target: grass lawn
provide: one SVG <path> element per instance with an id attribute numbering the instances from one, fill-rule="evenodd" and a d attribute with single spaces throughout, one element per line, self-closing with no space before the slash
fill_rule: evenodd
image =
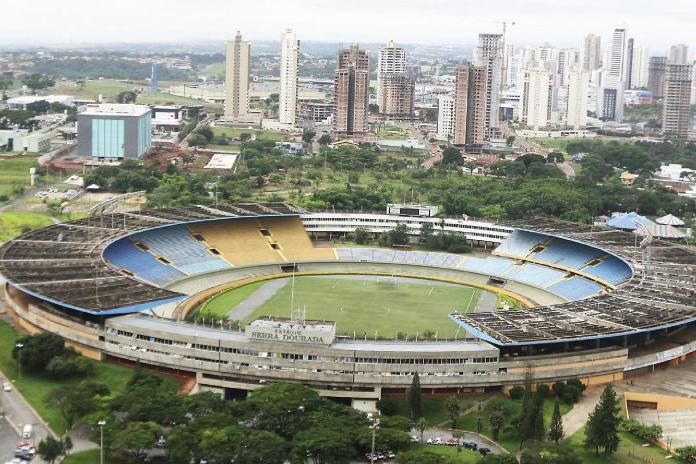
<path id="1" fill-rule="evenodd" d="M 352 335 L 374 337 L 376 332 L 378 337 L 392 338 L 399 332 L 404 332 L 411 338 L 428 330 L 437 333 L 439 338 L 453 338 L 459 327 L 446 316 L 455 309 L 463 313 L 474 307 L 480 293 L 478 289 L 462 286 L 431 285 L 427 283 L 397 283 L 346 279 L 317 276 L 303 276 L 295 278 L 294 305 L 306 308 L 306 319 L 337 321 L 337 334 Z M 286 316 L 290 314 L 292 286 L 288 283 L 246 319 L 245 323 L 264 315 Z"/>
<path id="2" fill-rule="evenodd" d="M 504 427 L 500 433 L 497 442 L 511 453 L 516 453 L 519 449 L 519 440 L 517 430 Z M 477 431 L 477 420 L 478 412 L 473 412 L 460 418 L 457 424 L 457 428 L 464 430 Z M 547 398 L 544 404 L 544 420 L 546 427 L 550 424 L 554 406 L 555 398 Z M 491 439 L 491 435 L 489 429 L 489 416 L 484 405 L 482 416 L 483 416 L 483 428 L 482 433 Z M 505 400 L 511 403 L 514 412 L 513 415 L 517 415 L 521 409 L 522 405 L 521 400 L 513 400 L 506 396 Z M 568 412 L 573 407 L 562 403 L 560 404 L 561 414 Z"/>
<path id="3" fill-rule="evenodd" d="M 455 462 L 462 464 L 476 464 L 482 455 L 477 452 L 462 448 L 458 448 L 455 446 L 429 445 L 426 444 L 422 445 L 417 445 L 409 449 L 410 450 L 428 451 L 433 452 L 444 458 L 445 456 L 455 460 Z"/>
<path id="4" fill-rule="evenodd" d="M 258 140 L 262 140 L 281 141 L 285 139 L 285 134 L 277 132 L 265 131 L 261 130 L 238 128 L 212 127 L 213 132 L 215 136 L 226 136 L 235 139 L 239 137 L 241 133 L 255 134 Z"/>
<path id="5" fill-rule="evenodd" d="M 450 428 L 449 420 L 445 406 L 446 401 L 450 397 L 429 397 L 425 396 L 422 398 L 423 416 L 426 420 L 429 427 L 434 427 L 447 422 L 444 426 Z M 459 398 L 462 412 L 474 406 L 480 401 L 487 399 L 485 395 L 479 396 L 463 396 Z M 391 398 L 397 407 L 397 415 L 410 417 L 410 412 L 407 398 Z"/>
<path id="6" fill-rule="evenodd" d="M 15 187 L 28 187 L 30 183 L 29 170 L 32 167 L 38 167 L 37 157 L 28 155 L 18 155 L 10 157 L 0 157 L 0 196 L 4 195 L 11 199 L 17 196 L 14 192 Z"/>
<path id="7" fill-rule="evenodd" d="M 100 453 L 99 449 L 92 449 L 90 450 L 84 451 L 72 454 L 62 461 L 63 464 L 97 464 L 100 460 Z M 105 454 L 104 459 L 105 464 L 124 464 L 127 462 L 113 456 L 106 456 Z"/>
<path id="8" fill-rule="evenodd" d="M 204 304 L 200 310 L 201 314 L 212 315 L 217 317 L 221 317 L 225 315 L 231 310 L 245 300 L 260 287 L 267 282 L 256 282 L 227 291 L 210 300 Z"/>
<path id="9" fill-rule="evenodd" d="M 379 130 L 378 137 L 379 139 L 390 140 L 398 140 L 408 138 L 407 131 L 399 127 L 393 126 L 385 127 Z"/>
<path id="10" fill-rule="evenodd" d="M 0 370 L 11 379 L 16 379 L 15 386 L 32 406 L 50 426 L 56 433 L 61 434 L 65 431 L 66 424 L 57 408 L 46 405 L 53 389 L 64 386 L 69 387 L 79 384 L 83 379 L 63 380 L 59 381 L 36 375 L 23 371 L 21 381 L 18 377 L 17 363 L 11 356 L 12 349 L 19 337 L 16 331 L 4 321 L 0 321 Z M 113 364 L 95 362 L 93 381 L 108 385 L 113 395 L 123 391 L 132 374 L 131 369 Z"/>
<path id="11" fill-rule="evenodd" d="M 0 215 L 0 242 L 6 241 L 16 237 L 25 232 L 32 229 L 43 227 L 53 224 L 53 222 L 49 216 L 40 213 L 22 212 L 2 212 Z"/>
<path id="12" fill-rule="evenodd" d="M 619 449 L 613 456 L 608 458 L 602 455 L 596 456 L 593 450 L 586 448 L 584 444 L 585 434 L 583 428 L 568 438 L 567 442 L 571 445 L 580 457 L 583 464 L 639 464 L 664 462 L 669 453 L 654 445 L 643 447 L 644 442 L 631 434 L 624 432 L 619 433 L 620 438 Z M 673 456 L 668 462 L 681 463 L 683 461 Z"/>

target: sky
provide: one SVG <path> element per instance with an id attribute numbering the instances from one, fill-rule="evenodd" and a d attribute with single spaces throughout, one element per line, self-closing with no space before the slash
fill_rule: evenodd
<path id="1" fill-rule="evenodd" d="M 112 0 L 0 0 L 0 15 L 2 22 L 0 45 L 34 45 L 156 42 L 160 43 L 228 40 L 239 30 L 249 40 L 276 40 L 284 28 L 294 28 L 299 39 L 333 42 L 385 42 L 390 39 L 409 44 L 454 44 L 467 46 L 475 44 L 478 32 L 502 32 L 502 21 L 508 21 L 508 40 L 519 46 L 538 46 L 546 42 L 558 47 L 580 47 L 585 34 L 592 32 L 606 37 L 606 44 L 615 27 L 627 27 L 629 36 L 658 54 L 677 42 L 689 44 L 696 52 L 696 11 L 693 0 L 343 0 Z"/>

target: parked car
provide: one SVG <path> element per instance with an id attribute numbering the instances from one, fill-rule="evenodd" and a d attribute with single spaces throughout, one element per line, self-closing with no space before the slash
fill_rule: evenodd
<path id="1" fill-rule="evenodd" d="M 455 438 L 451 438 L 447 440 L 446 444 L 449 446 L 458 446 L 459 442 L 459 440 Z"/>
<path id="2" fill-rule="evenodd" d="M 477 443 L 473 442 L 464 442 L 463 445 L 464 448 L 476 451 L 478 447 Z"/>
<path id="3" fill-rule="evenodd" d="M 483 455 L 486 455 L 490 453 L 490 449 L 485 447 L 480 447 L 478 450 L 479 453 Z"/>
<path id="4" fill-rule="evenodd" d="M 3 385 L 3 391 L 6 392 L 10 392 L 12 391 L 12 387 L 10 383 L 6 382 L 4 382 Z"/>
<path id="5" fill-rule="evenodd" d="M 27 439 L 31 438 L 33 434 L 33 426 L 30 424 L 26 424 L 23 428 L 22 434 L 22 438 Z"/>

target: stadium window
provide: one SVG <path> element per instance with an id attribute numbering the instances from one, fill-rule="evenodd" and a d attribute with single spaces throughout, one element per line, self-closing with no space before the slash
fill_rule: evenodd
<path id="1" fill-rule="evenodd" d="M 217 255 L 221 255 L 221 254 L 217 249 L 213 248 L 209 248 L 209 250 L 212 254 Z"/>
<path id="2" fill-rule="evenodd" d="M 193 233 L 192 235 L 194 239 L 195 239 L 202 242 L 203 241 L 205 241 L 204 237 L 200 234 L 196 233 Z"/>
<path id="3" fill-rule="evenodd" d="M 266 237 L 270 237 L 271 235 L 270 231 L 267 229 L 259 229 L 260 234 Z"/>

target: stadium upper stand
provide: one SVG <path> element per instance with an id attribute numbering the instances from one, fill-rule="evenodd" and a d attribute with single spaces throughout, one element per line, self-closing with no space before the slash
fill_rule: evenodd
<path id="1" fill-rule="evenodd" d="M 186 274 L 191 275 L 205 273 L 230 268 L 229 264 L 209 251 L 203 243 L 193 238 L 190 231 L 184 226 L 170 226 L 135 234 L 129 238 L 134 242 L 144 244 L 156 256 L 164 257 L 176 268 Z"/>
<path id="2" fill-rule="evenodd" d="M 276 203 L 265 205 L 250 202 L 216 207 L 197 206 L 170 208 L 129 213 L 117 213 L 81 219 L 28 232 L 0 247 L 0 272 L 13 287 L 57 306 L 95 315 L 104 315 L 141 311 L 153 306 L 186 297 L 158 286 L 186 274 L 163 262 L 144 250 L 133 249 L 132 244 L 124 241 L 128 236 L 153 228 L 188 224 L 207 221 L 248 217 L 259 218 L 270 216 L 299 215 L 303 210 L 290 206 Z M 199 248 L 196 257 L 177 255 L 176 260 L 193 272 L 201 262 Z M 173 244 L 156 242 L 153 247 L 170 250 Z M 123 252 L 123 256 L 113 257 L 122 254 L 107 251 L 112 244 Z M 113 263 L 105 257 L 104 253 L 118 262 Z"/>
<path id="3" fill-rule="evenodd" d="M 556 220 L 540 218 L 506 224 L 512 227 L 552 235 L 556 241 L 566 237 L 597 250 L 592 255 L 573 245 L 560 247 L 572 254 L 578 251 L 578 256 L 565 261 L 576 265 L 586 258 L 599 254 L 598 263 L 588 263 L 579 270 L 586 274 L 594 275 L 617 284 L 617 288 L 606 294 L 600 285 L 578 275 L 552 285 L 547 288 L 575 301 L 563 304 L 496 313 L 453 314 L 449 316 L 471 332 L 495 344 L 510 346 L 596 339 L 635 334 L 639 332 L 659 328 L 664 329 L 696 321 L 696 253 L 695 249 L 657 240 L 648 240 L 640 244 L 634 234 L 604 228 L 579 225 Z M 551 260 L 555 254 L 545 256 Z"/>

